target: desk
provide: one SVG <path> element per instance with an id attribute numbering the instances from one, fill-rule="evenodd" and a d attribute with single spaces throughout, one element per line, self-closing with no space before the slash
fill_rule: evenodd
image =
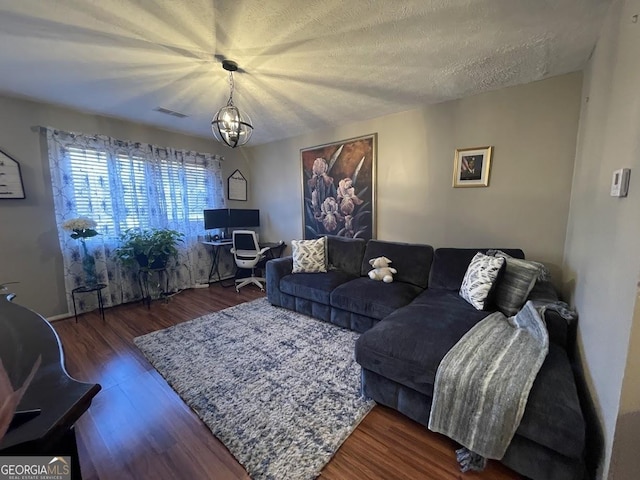
<path id="1" fill-rule="evenodd" d="M 208 282 L 212 284 L 211 279 L 213 274 L 216 273 L 216 283 L 222 280 L 219 270 L 219 266 L 220 252 L 222 248 L 227 247 L 231 249 L 233 244 L 231 239 L 224 239 L 226 240 L 202 241 L 201 243 L 212 247 L 212 261 L 209 275 Z"/>
<path id="2" fill-rule="evenodd" d="M 211 284 L 211 279 L 214 273 L 216 274 L 216 278 L 215 282 L 220 282 L 222 279 L 219 270 L 220 252 L 222 248 L 229 247 L 230 250 L 233 245 L 232 240 L 228 239 L 223 240 L 209 241 L 202 241 L 201 243 L 212 247 L 212 262 L 208 280 Z M 268 247 L 269 249 L 265 254 L 266 260 L 277 258 L 281 256 L 284 249 L 286 247 L 286 243 L 282 242 L 265 242 L 260 244 L 260 248 Z"/>
<path id="3" fill-rule="evenodd" d="M 275 243 L 269 242 L 261 243 L 260 248 L 269 247 L 269 251 L 265 252 L 265 256 L 266 260 L 272 260 L 270 259 L 280 258 L 284 250 L 287 245 L 283 241 Z"/>
<path id="4" fill-rule="evenodd" d="M 102 291 L 108 285 L 104 284 L 95 284 L 97 285 L 82 286 L 76 288 L 72 290 L 72 298 L 74 310 L 74 315 L 76 323 L 78 322 L 78 317 L 77 313 L 75 296 L 76 294 L 96 292 L 97 294 L 99 314 L 101 315 L 103 321 L 105 321 L 104 306 L 103 302 Z"/>

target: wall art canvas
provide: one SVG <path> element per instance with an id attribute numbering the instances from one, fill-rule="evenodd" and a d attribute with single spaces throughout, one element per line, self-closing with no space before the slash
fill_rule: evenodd
<path id="1" fill-rule="evenodd" d="M 344 237 L 370 239 L 375 237 L 375 181 L 377 133 L 309 148 L 301 149 L 303 208 L 303 239 L 318 238 L 325 235 L 335 235 Z"/>
<path id="2" fill-rule="evenodd" d="M 229 200 L 247 201 L 247 181 L 243 174 L 237 168 L 228 178 L 228 182 L 227 195 Z"/>

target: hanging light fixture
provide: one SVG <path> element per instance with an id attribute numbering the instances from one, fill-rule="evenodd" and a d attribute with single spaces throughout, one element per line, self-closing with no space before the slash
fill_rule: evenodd
<path id="1" fill-rule="evenodd" d="M 229 72 L 229 78 L 230 94 L 226 106 L 222 107 L 214 116 L 211 123 L 212 130 L 216 139 L 233 148 L 245 145 L 249 140 L 252 134 L 253 128 L 250 117 L 242 112 L 233 104 L 234 83 L 233 76 L 233 72 L 238 70 L 238 64 L 230 60 L 223 60 L 222 65 L 225 70 Z"/>

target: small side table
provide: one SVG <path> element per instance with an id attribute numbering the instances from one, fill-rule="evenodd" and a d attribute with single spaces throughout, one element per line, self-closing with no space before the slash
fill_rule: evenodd
<path id="1" fill-rule="evenodd" d="M 75 295 L 79 294 L 95 292 L 97 293 L 98 305 L 99 312 L 102 318 L 103 322 L 105 321 L 104 304 L 103 305 L 102 290 L 108 285 L 104 284 L 94 284 L 96 285 L 82 286 L 78 287 L 72 290 L 72 297 L 74 309 L 74 313 L 76 324 L 78 321 L 78 317 L 77 313 Z"/>

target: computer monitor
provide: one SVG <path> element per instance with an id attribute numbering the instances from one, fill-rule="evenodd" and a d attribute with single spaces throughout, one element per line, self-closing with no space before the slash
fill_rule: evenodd
<path id="1" fill-rule="evenodd" d="M 205 209 L 204 212 L 204 230 L 219 229 L 225 229 L 229 227 L 229 209 Z"/>
<path id="2" fill-rule="evenodd" d="M 233 228 L 254 227 L 260 227 L 260 217 L 258 209 L 229 209 L 229 227 Z"/>

